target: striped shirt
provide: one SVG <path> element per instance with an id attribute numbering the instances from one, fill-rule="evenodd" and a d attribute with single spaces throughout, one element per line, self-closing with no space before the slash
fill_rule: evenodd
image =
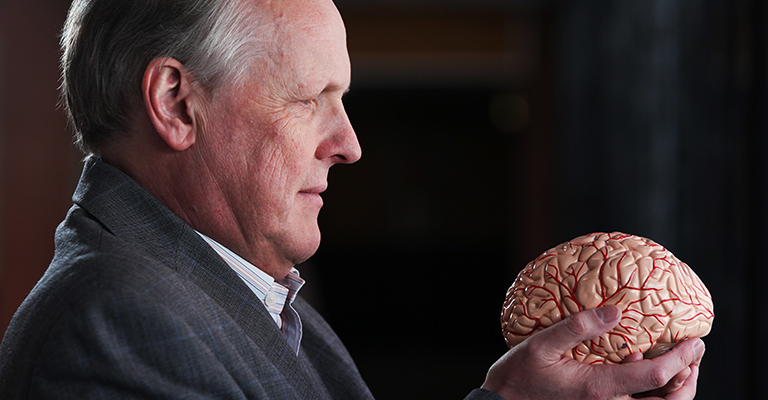
<path id="1" fill-rule="evenodd" d="M 300 276 L 297 269 L 293 268 L 287 276 L 276 282 L 273 277 L 242 258 L 224 246 L 203 234 L 196 231 L 222 258 L 237 274 L 247 285 L 266 308 L 290 346 L 298 356 L 302 333 L 302 327 L 301 320 L 297 312 L 291 305 L 297 294 L 305 282 Z"/>

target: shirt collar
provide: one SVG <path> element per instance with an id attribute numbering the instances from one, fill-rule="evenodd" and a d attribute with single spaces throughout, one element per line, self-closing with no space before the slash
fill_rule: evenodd
<path id="1" fill-rule="evenodd" d="M 281 313 L 286 304 L 291 304 L 305 282 L 300 276 L 299 272 L 296 268 L 292 268 L 289 274 L 279 281 L 275 281 L 273 277 L 252 264 L 214 240 L 201 233 L 196 231 L 222 258 L 237 274 L 246 284 L 274 317 Z"/>

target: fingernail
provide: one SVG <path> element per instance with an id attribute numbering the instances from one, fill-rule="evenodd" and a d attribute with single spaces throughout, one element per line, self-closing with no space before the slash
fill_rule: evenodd
<path id="1" fill-rule="evenodd" d="M 706 346 L 700 339 L 696 345 L 696 352 L 700 354 L 699 355 L 696 360 L 695 364 L 698 365 L 700 364 L 704 354 L 706 350 Z"/>
<path id="2" fill-rule="evenodd" d="M 603 322 L 609 322 L 614 320 L 619 317 L 620 312 L 617 306 L 607 306 L 600 308 L 596 309 L 595 311 L 598 317 Z"/>

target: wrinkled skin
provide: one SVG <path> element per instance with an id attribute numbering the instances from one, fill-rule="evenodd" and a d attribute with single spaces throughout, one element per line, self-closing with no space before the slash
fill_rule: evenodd
<path id="1" fill-rule="evenodd" d="M 328 171 L 333 165 L 355 163 L 361 156 L 361 148 L 344 109 L 342 98 L 350 86 L 351 72 L 343 21 L 331 0 L 262 2 L 254 0 L 242 0 L 243 13 L 258 13 L 265 22 L 257 27 L 259 40 L 248 45 L 265 47 L 249 63 L 240 81 L 227 82 L 211 91 L 205 90 L 179 61 L 166 58 L 155 59 L 147 68 L 142 88 L 146 110 L 135 117 L 129 139 L 110 144 L 101 149 L 103 159 L 127 173 L 188 224 L 230 249 L 277 280 L 287 275 L 293 266 L 306 260 L 318 249 L 321 234 L 316 220 L 323 203 L 322 194 L 328 186 Z"/>

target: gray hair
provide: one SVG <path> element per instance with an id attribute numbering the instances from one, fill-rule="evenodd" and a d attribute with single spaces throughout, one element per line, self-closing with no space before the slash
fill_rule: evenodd
<path id="1" fill-rule="evenodd" d="M 132 112 L 142 104 L 141 84 L 145 70 L 152 60 L 165 57 L 177 59 L 209 93 L 224 83 L 242 77 L 247 68 L 247 58 L 255 56 L 262 46 L 254 45 L 259 39 L 254 32 L 257 16 L 241 7 L 239 0 L 74 0 L 70 8 L 61 39 L 62 54 L 61 61 L 62 74 L 61 91 L 65 111 L 74 131 L 75 141 L 79 148 L 87 153 L 99 154 L 99 148 L 116 134 L 124 133 L 128 129 Z"/>

